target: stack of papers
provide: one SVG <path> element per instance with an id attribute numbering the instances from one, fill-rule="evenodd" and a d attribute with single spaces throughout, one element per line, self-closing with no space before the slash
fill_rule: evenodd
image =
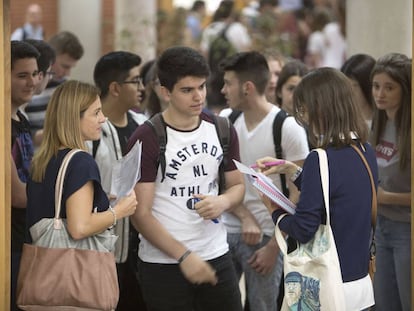
<path id="1" fill-rule="evenodd" d="M 295 214 L 296 205 L 292 202 L 284 195 L 282 191 L 276 187 L 270 178 L 259 172 L 257 172 L 253 169 L 233 159 L 234 162 L 239 171 L 246 175 L 248 180 L 252 185 L 262 193 L 268 197 L 275 203 L 283 209 L 290 214 Z"/>
<path id="2" fill-rule="evenodd" d="M 131 150 L 123 157 L 115 162 L 112 171 L 112 178 L 111 189 L 110 194 L 117 197 L 113 203 L 114 206 L 119 199 L 129 194 L 134 188 L 140 177 L 141 156 L 142 148 L 142 143 L 139 141 L 137 141 Z"/>

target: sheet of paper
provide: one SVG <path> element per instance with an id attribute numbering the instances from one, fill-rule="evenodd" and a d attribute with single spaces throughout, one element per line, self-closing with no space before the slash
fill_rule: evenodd
<path id="1" fill-rule="evenodd" d="M 239 171 L 246 175 L 249 181 L 254 187 L 267 196 L 275 203 L 286 211 L 291 214 L 295 214 L 295 204 L 286 197 L 281 190 L 276 187 L 270 178 L 259 172 L 233 159 L 233 163 L 234 162 Z"/>
<path id="2" fill-rule="evenodd" d="M 136 184 L 140 177 L 140 167 L 141 159 L 142 143 L 139 141 L 137 141 L 131 150 L 123 157 L 114 163 L 112 171 L 111 195 L 116 196 L 115 201 L 111 204 L 116 204 L 119 199 L 128 194 L 133 190 Z"/>

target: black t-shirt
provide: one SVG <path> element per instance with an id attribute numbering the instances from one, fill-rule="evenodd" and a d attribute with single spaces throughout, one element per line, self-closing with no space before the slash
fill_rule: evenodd
<path id="1" fill-rule="evenodd" d="M 94 187 L 94 191 L 93 206 L 91 206 L 91 212 L 95 207 L 98 212 L 106 211 L 109 205 L 108 199 L 100 184 L 100 176 L 98 166 L 90 154 L 86 152 L 79 152 L 74 155 L 69 164 L 66 172 L 62 196 L 61 213 L 61 218 L 66 218 L 66 200 L 89 181 L 93 181 Z M 55 213 L 55 205 L 54 201 L 55 189 L 55 183 L 59 169 L 64 157 L 71 149 L 65 149 L 58 152 L 57 157 L 53 157 L 48 164 L 43 182 L 39 183 L 35 182 L 30 179 L 27 185 L 27 194 L 28 198 L 27 211 L 27 234 L 29 228 L 34 224 L 43 218 L 53 218 Z M 27 235 L 28 242 L 30 240 L 29 235 Z"/>
<path id="2" fill-rule="evenodd" d="M 130 113 L 127 113 L 127 126 L 123 127 L 118 127 L 114 125 L 118 135 L 123 156 L 127 153 L 128 149 L 127 150 L 128 142 L 129 138 L 131 137 L 138 125 Z"/>

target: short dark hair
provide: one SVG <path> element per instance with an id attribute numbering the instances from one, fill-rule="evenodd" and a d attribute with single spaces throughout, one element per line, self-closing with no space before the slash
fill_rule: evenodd
<path id="1" fill-rule="evenodd" d="M 29 43 L 32 45 L 39 51 L 40 55 L 38 59 L 37 58 L 37 63 L 39 72 L 41 72 L 45 75 L 48 69 L 55 61 L 56 57 L 54 49 L 46 42 L 42 40 L 29 39 L 25 39 L 24 41 Z"/>
<path id="2" fill-rule="evenodd" d="M 358 82 L 359 85 L 365 98 L 372 108 L 374 104 L 372 97 L 372 83 L 370 77 L 371 72 L 375 65 L 376 61 L 372 56 L 365 54 L 355 54 L 348 58 L 342 66 L 341 71 L 348 77 Z"/>
<path id="3" fill-rule="evenodd" d="M 280 107 L 282 104 L 282 98 L 278 95 L 280 94 L 283 86 L 291 76 L 297 76 L 302 77 L 306 75 L 309 71 L 308 67 L 302 62 L 294 59 L 289 61 L 283 66 L 278 79 L 275 92 L 276 92 L 276 102 Z"/>
<path id="4" fill-rule="evenodd" d="M 201 8 L 205 7 L 205 1 L 201 0 L 198 0 L 194 1 L 194 2 L 192 6 L 191 11 L 197 11 Z"/>
<path id="5" fill-rule="evenodd" d="M 40 55 L 39 51 L 32 45 L 24 41 L 20 41 L 15 40 L 11 41 L 11 69 L 13 69 L 14 65 L 17 60 L 28 58 L 33 58 L 38 59 Z"/>
<path id="6" fill-rule="evenodd" d="M 209 75 L 209 68 L 206 60 L 199 52 L 192 48 L 184 46 L 175 46 L 167 49 L 162 53 L 157 62 L 157 75 L 161 85 L 171 91 L 173 90 L 175 84 L 181 79 L 188 76 L 197 77 L 203 77 L 207 78 Z"/>
<path id="7" fill-rule="evenodd" d="M 230 0 L 222 0 L 219 5 L 215 12 L 214 12 L 212 20 L 215 21 L 219 21 L 227 18 L 231 16 L 233 12 L 234 5 L 234 1 Z"/>
<path id="8" fill-rule="evenodd" d="M 100 89 L 101 93 L 101 97 L 104 98 L 107 96 L 109 89 L 109 85 L 113 82 L 123 82 L 128 76 L 131 69 L 141 64 L 141 57 L 138 55 L 130 52 L 124 51 L 115 51 L 106 54 L 99 59 L 95 66 L 93 75 L 96 86 Z"/>
<path id="9" fill-rule="evenodd" d="M 58 55 L 67 54 L 74 59 L 78 60 L 82 57 L 84 53 L 84 49 L 77 36 L 72 33 L 68 31 L 62 31 L 50 38 L 49 43 L 54 49 L 57 56 Z"/>
<path id="10" fill-rule="evenodd" d="M 222 71 L 234 71 L 238 77 L 239 81 L 243 83 L 249 81 L 253 82 L 257 90 L 260 95 L 264 94 L 267 85 L 270 78 L 270 73 L 267 61 L 263 54 L 255 51 L 251 51 L 249 52 L 240 52 L 226 58 L 221 62 L 219 66 Z"/>

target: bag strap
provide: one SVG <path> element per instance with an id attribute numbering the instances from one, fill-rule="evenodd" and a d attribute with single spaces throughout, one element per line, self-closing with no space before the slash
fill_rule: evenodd
<path id="1" fill-rule="evenodd" d="M 326 214 L 326 225 L 330 227 L 330 220 L 329 199 L 329 170 L 328 163 L 327 154 L 325 150 L 320 148 L 316 148 L 318 149 L 313 149 L 318 153 L 319 159 L 319 164 L 323 194 L 324 198 Z"/>
<path id="2" fill-rule="evenodd" d="M 228 118 L 231 122 L 232 123 L 234 124 L 237 119 L 242 113 L 242 111 L 238 110 L 232 109 L 232 111 L 230 115 L 229 114 Z"/>
<path id="3" fill-rule="evenodd" d="M 318 154 L 322 188 L 325 206 L 326 214 L 326 225 L 330 227 L 330 222 L 329 199 L 329 172 L 327 155 L 325 150 L 320 148 L 314 149 Z M 278 218 L 275 229 L 275 234 L 276 240 L 283 255 L 287 255 L 287 244 L 282 235 L 281 231 L 279 227 L 279 223 L 283 217 L 284 217 L 288 214 L 283 214 Z"/>
<path id="4" fill-rule="evenodd" d="M 71 159 L 76 153 L 84 151 L 80 149 L 71 149 L 65 156 L 59 169 L 56 181 L 55 188 L 55 215 L 54 219 L 55 227 L 57 230 L 59 226 L 60 228 L 60 221 L 61 202 L 64 182 L 66 171 L 68 166 Z"/>
<path id="5" fill-rule="evenodd" d="M 282 134 L 282 127 L 285 120 L 288 116 L 288 115 L 284 110 L 280 110 L 276 115 L 273 122 L 273 139 L 275 151 L 275 154 L 278 159 L 283 159 L 281 142 Z M 289 197 L 289 190 L 287 186 L 286 179 L 286 175 L 284 174 L 280 174 L 281 186 L 283 194 L 287 197 Z"/>
<path id="6" fill-rule="evenodd" d="M 364 164 L 368 172 L 370 179 L 372 191 L 372 197 L 371 218 L 371 222 L 373 233 L 372 231 L 371 249 L 374 248 L 373 252 L 375 252 L 375 230 L 376 226 L 377 210 L 377 194 L 375 185 L 371 169 L 365 157 L 362 153 L 359 148 L 354 145 L 350 146 L 357 152 Z"/>
<path id="7" fill-rule="evenodd" d="M 223 159 L 219 167 L 219 194 L 223 193 L 226 189 L 225 174 L 225 167 L 227 167 L 228 161 L 228 155 L 231 141 L 231 137 L 230 122 L 228 118 L 217 116 L 212 113 L 212 117 L 215 127 L 221 146 L 223 150 Z"/>
<path id="8" fill-rule="evenodd" d="M 163 182 L 165 178 L 166 164 L 165 154 L 167 141 L 167 136 L 166 131 L 165 124 L 162 117 L 162 113 L 160 112 L 159 112 L 150 119 L 146 120 L 145 123 L 149 125 L 154 131 L 157 137 L 159 146 L 158 165 L 161 166 L 161 182 Z"/>

